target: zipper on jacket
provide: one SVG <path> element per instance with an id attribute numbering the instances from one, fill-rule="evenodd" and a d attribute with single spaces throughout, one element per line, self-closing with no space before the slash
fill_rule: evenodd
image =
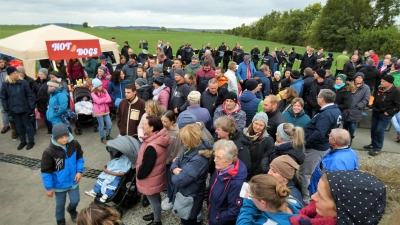
<path id="1" fill-rule="evenodd" d="M 129 103 L 128 113 L 127 124 L 126 131 L 126 135 L 129 135 L 129 123 L 131 111 L 131 104 Z"/>
<path id="2" fill-rule="evenodd" d="M 209 195 L 208 200 L 208 212 L 210 212 L 210 207 L 211 203 L 210 205 L 210 200 L 212 193 L 212 191 L 215 185 L 219 175 L 217 171 L 216 172 L 216 177 L 212 186 L 211 186 Z"/>

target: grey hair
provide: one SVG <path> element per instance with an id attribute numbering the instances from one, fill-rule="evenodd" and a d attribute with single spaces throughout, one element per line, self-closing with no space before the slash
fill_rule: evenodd
<path id="1" fill-rule="evenodd" d="M 238 154 L 238 150 L 234 142 L 230 140 L 221 139 L 214 143 L 213 148 L 214 153 L 217 150 L 223 150 L 225 159 L 229 160 L 230 161 L 236 162 Z"/>
<path id="2" fill-rule="evenodd" d="M 374 60 L 372 59 L 367 59 L 367 61 L 366 61 L 369 66 L 373 66 L 374 64 Z"/>
<path id="3" fill-rule="evenodd" d="M 348 131 L 344 129 L 338 128 L 336 128 L 331 130 L 331 137 L 335 139 L 336 139 L 337 144 L 341 147 L 349 146 L 350 144 L 350 135 Z"/>
<path id="4" fill-rule="evenodd" d="M 269 71 L 269 66 L 264 64 L 262 65 L 261 65 L 259 70 L 263 72 L 268 71 Z"/>
<path id="5" fill-rule="evenodd" d="M 204 52 L 207 53 L 211 54 L 211 51 L 208 49 Z"/>
<path id="6" fill-rule="evenodd" d="M 211 79 L 208 81 L 208 85 L 211 84 L 218 84 L 218 80 L 216 79 Z"/>
<path id="7" fill-rule="evenodd" d="M 335 102 L 336 94 L 335 92 L 329 89 L 321 89 L 318 95 L 318 97 L 323 98 L 326 103 L 333 103 Z"/>

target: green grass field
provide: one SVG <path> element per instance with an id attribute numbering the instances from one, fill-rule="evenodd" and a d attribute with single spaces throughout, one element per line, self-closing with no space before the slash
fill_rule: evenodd
<path id="1" fill-rule="evenodd" d="M 173 50 L 173 54 L 175 54 L 177 49 L 181 44 L 190 43 L 193 48 L 200 49 L 202 45 L 210 43 L 212 47 L 220 46 L 223 41 L 232 49 L 237 41 L 243 46 L 245 52 L 249 52 L 257 44 L 262 52 L 265 46 L 269 47 L 271 52 L 276 46 L 280 49 L 284 46 L 288 49 L 293 46 L 273 42 L 257 40 L 230 35 L 223 34 L 209 33 L 181 32 L 172 32 L 150 31 L 128 30 L 101 29 L 93 28 L 70 28 L 75 30 L 88 33 L 109 40 L 113 37 L 115 37 L 118 43 L 122 48 L 124 41 L 128 41 L 130 45 L 136 53 L 140 52 L 138 45 L 139 40 L 147 40 L 149 44 L 149 52 L 154 54 L 158 39 L 165 42 L 163 43 L 170 42 Z M 0 38 L 4 38 L 22 32 L 37 28 L 39 26 L 20 26 L 0 25 Z M 305 47 L 298 46 L 294 46 L 297 53 L 305 53 Z M 293 69 L 298 69 L 300 63 L 296 62 Z M 334 53 L 334 58 L 340 54 L 338 53 Z M 332 70 L 335 71 L 335 66 L 333 65 Z"/>

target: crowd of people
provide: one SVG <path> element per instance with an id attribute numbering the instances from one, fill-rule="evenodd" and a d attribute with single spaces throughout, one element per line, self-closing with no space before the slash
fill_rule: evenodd
<path id="1" fill-rule="evenodd" d="M 121 51 L 121 61 L 114 71 L 107 55 L 100 55 L 100 62 L 88 60 L 85 67 L 76 59 L 70 59 L 66 70 L 41 68 L 35 81 L 25 74 L 23 67 L 15 68 L 7 65 L 7 61 L 0 59 L 0 95 L 2 108 L 3 134 L 11 128 L 13 139 L 20 138 L 18 149 L 33 149 L 36 124 L 35 108 L 42 115 L 51 138 L 50 146 L 43 153 L 41 170 L 47 197 L 56 196 L 56 219 L 58 224 L 65 224 L 65 201 L 67 193 L 71 201 L 67 209 L 74 221 L 78 218 L 78 224 L 93 224 L 89 221 L 110 221 L 114 224 L 121 224 L 116 212 L 95 203 L 78 213 L 76 207 L 79 201 L 79 186 L 84 164 L 81 145 L 74 139 L 69 121 L 71 116 L 67 80 L 74 85 L 80 78 L 90 77 L 86 85 L 92 92 L 93 115 L 98 121 L 100 140 L 104 144 L 113 139 L 110 135 L 114 116 L 120 136 L 131 136 L 141 143 L 136 168 L 136 183 L 139 191 L 148 197 L 153 212 L 142 217 L 151 224 L 161 224 L 161 210 L 171 211 L 181 219 L 182 224 L 200 224 L 205 219 L 211 224 L 343 224 L 378 224 L 384 213 L 386 202 L 385 185 L 372 176 L 358 170 L 358 156 L 351 147 L 357 123 L 361 122 L 365 107 L 372 108 L 371 144 L 364 146 L 370 156 L 378 156 L 382 151 L 386 128 L 392 120 L 400 142 L 400 89 L 393 84 L 400 74 L 400 60 L 389 55 L 381 62 L 373 50 L 366 52 L 364 59 L 356 50 L 350 58 L 345 51 L 334 60 L 332 52 L 325 56 L 321 47 L 316 53 L 308 45 L 305 54 L 296 54 L 293 47 L 288 54 L 284 49 L 270 52 L 267 46 L 262 54 L 256 45 L 248 55 L 238 42 L 232 50 L 223 42 L 221 46 L 211 49 L 210 43 L 202 48 L 197 55 L 190 44 L 181 45 L 174 57 L 170 44 L 159 41 L 155 56 L 148 54 L 147 44 L 138 56 L 126 41 Z M 208 218 L 203 218 L 202 209 L 204 198 L 208 205 Z M 301 60 L 299 71 L 291 69 L 295 60 Z M 160 193 L 166 189 L 167 197 L 161 201 Z M 334 62 L 336 66 L 335 76 L 330 68 Z M 104 211 L 108 218 L 93 211 Z M 96 69 L 88 70 L 89 64 L 95 65 Z M 59 61 L 57 67 L 64 67 Z"/>

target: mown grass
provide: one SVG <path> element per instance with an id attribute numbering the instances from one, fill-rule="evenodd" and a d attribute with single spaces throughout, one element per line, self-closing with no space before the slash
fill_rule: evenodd
<path id="1" fill-rule="evenodd" d="M 87 28 L 70 28 L 75 30 L 85 32 L 109 40 L 113 37 L 115 37 L 118 43 L 122 48 L 124 41 L 128 41 L 130 45 L 136 53 L 141 51 L 138 46 L 139 40 L 147 40 L 149 44 L 149 52 L 154 54 L 158 39 L 165 42 L 170 42 L 174 55 L 181 44 L 190 43 L 193 48 L 200 49 L 204 45 L 210 43 L 212 47 L 220 46 L 223 41 L 232 49 L 238 41 L 243 47 L 245 52 L 249 52 L 257 44 L 262 53 L 265 46 L 269 47 L 271 52 L 276 46 L 280 49 L 285 46 L 288 51 L 292 46 L 290 45 L 277 43 L 268 41 L 264 41 L 246 38 L 223 34 L 213 33 L 183 32 L 168 32 L 139 30 L 123 30 L 109 29 Z M 0 25 L 0 38 L 4 38 L 18 33 L 37 28 L 39 26 L 22 26 Z M 294 46 L 297 53 L 305 53 L 305 47 L 299 46 Z M 296 62 L 293 69 L 298 69 L 300 63 Z M 340 54 L 338 53 L 334 53 L 334 58 Z M 335 71 L 335 66 L 333 65 L 332 70 Z M 325 52 L 326 55 L 329 52 Z"/>

